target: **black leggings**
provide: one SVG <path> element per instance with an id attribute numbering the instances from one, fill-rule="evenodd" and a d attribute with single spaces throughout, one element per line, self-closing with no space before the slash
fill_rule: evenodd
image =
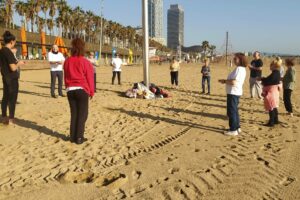
<path id="1" fill-rule="evenodd" d="M 96 79 L 97 77 L 95 72 L 94 74 L 94 92 L 96 92 L 96 86 L 97 82 Z"/>
<path id="2" fill-rule="evenodd" d="M 18 79 L 4 79 L 3 77 L 3 96 L 1 105 L 2 111 L 2 117 L 7 117 L 7 107 L 9 107 L 9 117 L 10 119 L 14 119 L 15 115 L 15 110 L 18 96 L 19 88 L 19 84 Z"/>
<path id="3" fill-rule="evenodd" d="M 174 85 L 174 83 L 177 87 L 179 82 L 178 79 L 178 74 L 179 74 L 177 70 L 176 72 L 172 72 L 170 73 L 171 75 L 171 84 Z"/>
<path id="4" fill-rule="evenodd" d="M 292 90 L 288 89 L 284 89 L 283 97 L 284 101 L 284 104 L 287 112 L 289 113 L 293 113 L 293 109 L 291 100 Z"/>
<path id="5" fill-rule="evenodd" d="M 121 84 L 121 72 L 119 71 L 115 71 L 114 70 L 112 79 L 112 83 L 113 85 L 117 74 L 118 78 L 118 84 Z"/>
<path id="6" fill-rule="evenodd" d="M 278 110 L 279 109 L 275 108 L 271 111 L 269 111 L 269 117 L 270 117 L 269 121 L 269 125 L 270 125 L 274 126 L 272 125 L 277 124 L 279 123 L 278 114 Z"/>
<path id="7" fill-rule="evenodd" d="M 71 140 L 75 141 L 79 138 L 84 138 L 85 126 L 88 116 L 88 109 L 89 97 L 87 93 L 83 90 L 81 89 L 79 90 L 69 91 L 67 94 L 71 112 L 71 113 L 70 136 Z"/>

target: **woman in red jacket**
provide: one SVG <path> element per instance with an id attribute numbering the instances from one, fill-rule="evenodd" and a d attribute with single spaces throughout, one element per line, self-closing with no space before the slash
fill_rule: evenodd
<path id="1" fill-rule="evenodd" d="M 91 99 L 94 95 L 94 74 L 93 67 L 89 61 L 84 57 L 85 49 L 85 44 L 83 40 L 76 38 L 72 42 L 71 56 L 65 61 L 64 66 L 64 76 L 67 94 L 71 112 L 70 138 L 70 141 L 78 144 L 82 144 L 85 140 L 84 138 L 85 124 L 88 117 L 88 110 L 89 96 Z"/>

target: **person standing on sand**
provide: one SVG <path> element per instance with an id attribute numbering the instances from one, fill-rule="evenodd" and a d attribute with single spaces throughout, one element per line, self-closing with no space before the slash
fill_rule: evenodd
<path id="1" fill-rule="evenodd" d="M 202 94 L 205 94 L 205 82 L 207 82 L 207 85 L 208 93 L 206 94 L 210 95 L 210 71 L 209 60 L 207 59 L 205 59 L 205 65 L 203 66 L 201 71 L 202 75 Z"/>
<path id="2" fill-rule="evenodd" d="M 119 58 L 119 54 L 116 54 L 116 58 L 113 58 L 112 61 L 113 72 L 112 81 L 112 85 L 114 85 L 114 82 L 117 75 L 118 77 L 118 84 L 121 85 L 121 70 L 122 72 L 121 68 L 123 63 L 120 57 Z"/>
<path id="3" fill-rule="evenodd" d="M 179 75 L 180 63 L 177 61 L 175 57 L 174 56 L 170 64 L 170 68 L 171 82 L 172 86 L 176 85 L 174 86 L 178 87 L 179 83 L 179 79 L 178 81 Z"/>
<path id="4" fill-rule="evenodd" d="M 1 70 L 3 85 L 3 96 L 1 105 L 2 113 L 3 123 L 7 125 L 15 122 L 15 110 L 18 96 L 19 88 L 19 77 L 18 68 L 26 63 L 23 61 L 18 61 L 15 56 L 13 52 L 14 47 L 16 43 L 16 37 L 8 31 L 3 34 L 3 38 L 5 45 L 0 51 L 0 62 Z M 7 117 L 7 107 L 9 107 L 9 117 Z"/>
<path id="5" fill-rule="evenodd" d="M 53 98 L 57 98 L 57 96 L 55 94 L 55 88 L 56 78 L 58 78 L 58 92 L 59 96 L 64 97 L 62 90 L 63 80 L 63 64 L 65 60 L 65 59 L 62 53 L 59 52 L 59 49 L 57 45 L 53 45 L 52 49 L 48 54 L 48 60 L 50 64 L 51 68 L 51 97 Z"/>
<path id="6" fill-rule="evenodd" d="M 84 57 L 85 49 L 85 42 L 81 39 L 77 38 L 72 41 L 71 57 L 67 58 L 64 64 L 64 70 L 65 74 L 64 76 L 67 94 L 68 99 L 70 107 L 71 114 L 70 133 L 70 140 L 72 143 L 81 144 L 84 142 L 85 123 L 87 122 L 88 114 L 89 96 L 91 100 L 94 95 L 94 73 L 92 64 Z"/>
<path id="7" fill-rule="evenodd" d="M 97 61 L 94 57 L 94 52 L 89 52 L 89 57 L 87 58 L 91 63 L 93 65 L 94 73 L 94 91 L 96 94 L 96 69 L 98 66 Z"/>
<path id="8" fill-rule="evenodd" d="M 272 128 L 275 124 L 279 124 L 278 116 L 279 98 L 279 93 L 281 86 L 280 80 L 281 80 L 280 76 L 280 72 L 281 64 L 278 60 L 276 60 L 271 63 L 270 68 L 272 72 L 268 77 L 264 78 L 258 78 L 258 80 L 261 80 L 263 85 L 263 90 L 264 104 L 266 111 L 269 111 L 269 122 L 265 125 Z"/>
<path id="9" fill-rule="evenodd" d="M 285 70 L 283 65 L 283 61 L 278 55 L 275 59 L 278 63 L 280 66 L 280 76 L 282 80 L 285 74 Z"/>
<path id="10" fill-rule="evenodd" d="M 293 117 L 293 108 L 291 100 L 292 93 L 295 87 L 296 76 L 296 72 L 294 68 L 294 63 L 292 59 L 286 59 L 285 63 L 286 63 L 287 68 L 288 68 L 283 78 L 283 88 L 284 90 L 283 95 L 284 103 L 286 110 L 291 117 Z"/>
<path id="11" fill-rule="evenodd" d="M 246 78 L 246 74 L 247 60 L 244 54 L 240 53 L 236 53 L 233 60 L 236 67 L 229 75 L 227 79 L 223 79 L 219 80 L 220 83 L 225 84 L 226 84 L 227 100 L 227 115 L 229 118 L 229 127 L 230 127 L 229 131 L 225 133 L 225 135 L 232 136 L 236 136 L 241 133 L 240 119 L 239 114 L 238 108 L 239 102 L 240 97 L 243 95 L 243 85 Z"/>
<path id="12" fill-rule="evenodd" d="M 261 60 L 260 56 L 260 52 L 256 51 L 253 55 L 254 59 L 249 67 L 250 71 L 250 92 L 251 98 L 255 98 L 256 95 L 259 99 L 262 99 L 261 92 L 262 94 L 262 88 L 261 81 L 258 80 L 258 78 L 261 78 L 262 74 L 263 61 Z"/>

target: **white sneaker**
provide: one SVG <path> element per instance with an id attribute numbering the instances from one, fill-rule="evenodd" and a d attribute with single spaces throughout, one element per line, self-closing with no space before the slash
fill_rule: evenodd
<path id="1" fill-rule="evenodd" d="M 240 128 L 237 130 L 238 134 L 241 134 L 242 133 L 242 129 Z"/>
<path id="2" fill-rule="evenodd" d="M 238 136 L 239 132 L 237 131 L 230 131 L 223 133 L 228 136 Z"/>

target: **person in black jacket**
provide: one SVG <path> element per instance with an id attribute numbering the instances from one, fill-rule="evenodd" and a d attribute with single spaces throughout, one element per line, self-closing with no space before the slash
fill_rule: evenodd
<path id="1" fill-rule="evenodd" d="M 280 70 L 281 66 L 279 62 L 277 61 L 273 61 L 270 66 L 270 70 L 273 72 L 267 77 L 263 78 L 261 78 L 262 84 L 264 87 L 269 86 L 275 86 L 280 84 L 281 78 Z M 270 116 L 269 122 L 265 125 L 271 127 L 272 127 L 276 124 L 279 124 L 278 115 L 278 109 L 276 106 L 270 110 L 269 111 L 269 118 Z M 279 91 L 275 91 L 278 92 L 278 100 L 273 98 L 277 98 L 277 95 L 272 96 L 270 99 L 265 99 L 265 101 L 270 102 L 279 102 Z"/>
<path id="2" fill-rule="evenodd" d="M 15 114 L 15 110 L 18 94 L 19 89 L 19 85 L 18 78 L 19 80 L 19 75 L 18 71 L 19 67 L 25 64 L 23 61 L 18 61 L 13 53 L 13 49 L 16 43 L 16 37 L 7 31 L 3 34 L 3 38 L 5 45 L 0 51 L 0 62 L 1 70 L 3 85 L 3 96 L 1 105 L 3 122 L 5 124 L 14 123 Z M 9 118 L 7 115 L 7 107 L 9 107 Z"/>

